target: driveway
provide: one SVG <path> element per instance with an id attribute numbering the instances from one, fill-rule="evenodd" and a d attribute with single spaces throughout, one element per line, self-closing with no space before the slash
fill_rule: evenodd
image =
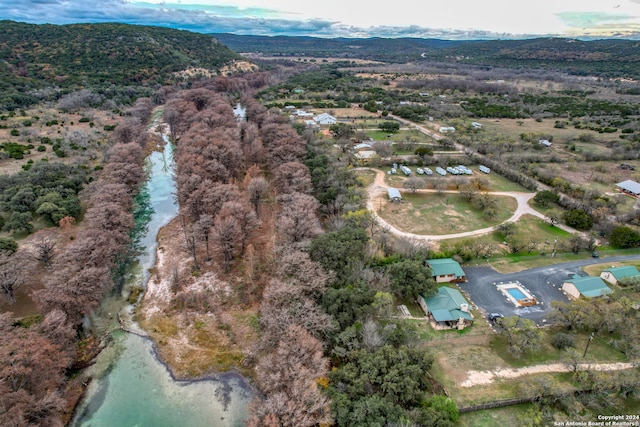
<path id="1" fill-rule="evenodd" d="M 515 273 L 502 274 L 487 266 L 463 267 L 467 275 L 468 282 L 459 284 L 460 289 L 466 292 L 472 303 L 477 306 L 485 315 L 492 312 L 499 312 L 507 316 L 519 316 L 533 320 L 537 325 L 544 325 L 552 309 L 551 301 L 570 301 L 560 290 L 563 282 L 574 274 L 586 276 L 581 267 L 594 264 L 636 260 L 640 260 L 640 255 L 628 255 L 602 258 L 598 259 L 588 259 L 530 269 Z M 524 287 L 530 291 L 539 302 L 537 306 L 517 308 L 496 288 L 498 284 L 519 280 Z"/>

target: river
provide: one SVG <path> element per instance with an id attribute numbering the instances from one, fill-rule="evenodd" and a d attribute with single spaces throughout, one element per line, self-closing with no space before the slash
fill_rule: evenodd
<path id="1" fill-rule="evenodd" d="M 85 397 L 78 406 L 74 417 L 69 425 L 75 427 L 102 427 L 149 426 L 159 427 L 188 426 L 240 426 L 245 424 L 247 403 L 252 399 L 252 389 L 243 377 L 234 373 L 217 374 L 210 378 L 194 381 L 183 381 L 175 380 L 165 365 L 158 359 L 153 343 L 146 336 L 118 331 L 112 313 L 119 313 L 128 319 L 132 307 L 126 303 L 124 296 L 119 294 L 107 299 L 101 308 L 101 314 L 91 319 L 97 329 L 116 329 L 112 334 L 113 339 L 107 348 L 100 353 L 95 362 L 85 373 L 94 379 L 88 387 Z M 166 143 L 163 152 L 154 152 L 147 158 L 148 176 L 146 187 L 152 212 L 145 232 L 139 240 L 142 252 L 128 282 L 145 285 L 149 278 L 149 269 L 155 264 L 156 237 L 161 228 L 168 223 L 177 215 L 178 207 L 173 194 L 175 190 L 171 144 Z M 136 324 L 131 323 L 133 330 L 140 328 Z"/>

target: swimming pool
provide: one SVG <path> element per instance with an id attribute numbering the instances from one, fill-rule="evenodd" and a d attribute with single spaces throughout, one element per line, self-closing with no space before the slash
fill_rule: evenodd
<path id="1" fill-rule="evenodd" d="M 519 288 L 514 287 L 512 288 L 507 288 L 506 291 L 517 300 L 522 300 L 528 298 Z"/>
<path id="2" fill-rule="evenodd" d="M 509 282 L 497 284 L 496 287 L 506 298 L 509 301 L 517 307 L 531 306 L 539 303 L 535 297 L 517 280 Z"/>

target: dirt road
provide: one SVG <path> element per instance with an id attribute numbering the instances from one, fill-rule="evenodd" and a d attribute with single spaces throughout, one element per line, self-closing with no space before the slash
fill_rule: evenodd
<path id="1" fill-rule="evenodd" d="M 476 236 L 487 234 L 493 232 L 497 226 L 489 227 L 460 233 L 441 235 L 421 235 L 405 232 L 398 229 L 379 217 L 375 209 L 375 200 L 379 197 L 385 197 L 389 187 L 385 182 L 385 173 L 379 169 L 369 168 L 362 168 L 362 170 L 370 170 L 375 172 L 376 176 L 373 183 L 367 188 L 368 196 L 367 207 L 379 224 L 397 236 L 413 240 L 428 241 L 436 241 L 456 238 Z M 548 217 L 532 208 L 528 203 L 535 195 L 535 193 L 511 192 L 487 192 L 492 195 L 512 197 L 517 200 L 517 208 L 513 215 L 504 222 L 514 222 L 521 218 L 523 215 L 528 214 L 543 219 Z M 415 190 L 419 193 L 435 193 L 439 192 L 450 193 L 459 193 L 459 191 L 449 190 L 444 191 L 429 189 Z M 577 231 L 569 227 L 557 223 L 556 226 L 570 233 L 577 233 Z"/>
<path id="2" fill-rule="evenodd" d="M 485 385 L 490 384 L 497 379 L 505 378 L 509 379 L 531 374 L 544 373 L 572 372 L 572 368 L 560 363 L 555 364 L 537 365 L 514 369 L 505 368 L 492 371 L 468 371 L 466 380 L 459 384 L 462 387 L 466 388 L 481 385 Z M 631 363 L 620 363 L 594 364 L 585 363 L 578 366 L 579 371 L 585 370 L 608 371 L 631 369 L 635 366 Z"/>

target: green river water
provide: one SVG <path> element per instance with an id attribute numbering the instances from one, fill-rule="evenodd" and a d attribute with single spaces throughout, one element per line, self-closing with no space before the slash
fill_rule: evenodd
<path id="1" fill-rule="evenodd" d="M 206 379 L 195 381 L 176 381 L 157 356 L 153 344 L 148 338 L 118 330 L 112 312 L 130 317 L 132 307 L 127 305 L 122 295 L 114 295 L 103 304 L 99 314 L 91 318 L 92 326 L 98 330 L 115 330 L 112 334 L 113 340 L 85 373 L 94 379 L 89 385 L 84 399 L 78 406 L 74 417 L 69 425 L 75 427 L 158 427 L 241 426 L 245 424 L 247 403 L 252 399 L 253 389 L 243 377 L 234 373 L 219 374 Z M 134 272 L 128 281 L 140 285 L 145 285 L 149 277 L 148 269 L 155 263 L 156 235 L 177 213 L 178 207 L 173 196 L 175 185 L 173 174 L 172 147 L 167 143 L 163 152 L 154 152 L 148 158 L 148 179 L 146 186 L 149 204 L 152 210 L 146 230 L 140 237 L 139 241 L 142 251 Z"/>

